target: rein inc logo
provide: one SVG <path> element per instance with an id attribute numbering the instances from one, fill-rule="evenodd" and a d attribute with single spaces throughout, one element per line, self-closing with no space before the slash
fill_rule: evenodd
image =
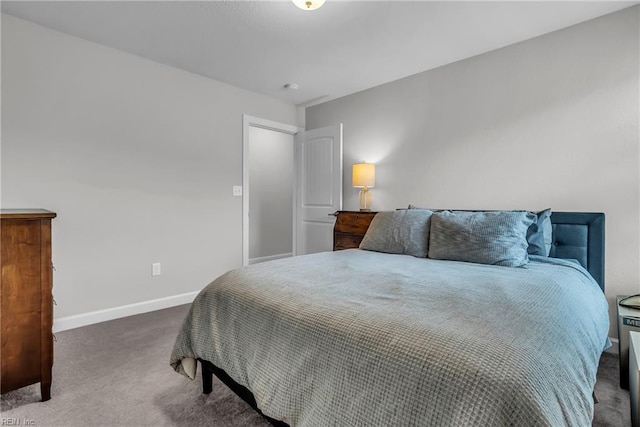
<path id="1" fill-rule="evenodd" d="M 0 419 L 0 425 L 3 426 L 36 426 L 35 420 L 24 418 L 4 418 L 4 417 Z"/>

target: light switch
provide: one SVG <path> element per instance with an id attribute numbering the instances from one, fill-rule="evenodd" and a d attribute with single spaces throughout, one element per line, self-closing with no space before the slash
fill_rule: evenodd
<path id="1" fill-rule="evenodd" d="M 161 275 L 161 264 L 159 263 L 152 263 L 152 276 L 157 276 Z"/>
<path id="2" fill-rule="evenodd" d="M 242 186 L 233 186 L 233 196 L 242 196 L 243 194 L 243 190 Z"/>

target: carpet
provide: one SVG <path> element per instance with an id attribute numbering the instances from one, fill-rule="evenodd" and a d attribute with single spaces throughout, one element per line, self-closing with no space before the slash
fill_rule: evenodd
<path id="1" fill-rule="evenodd" d="M 209 396 L 201 394 L 201 380 L 192 381 L 174 372 L 168 364 L 175 337 L 189 306 L 185 305 L 56 333 L 55 356 L 53 371 L 52 400 L 40 403 L 39 385 L 33 385 L 4 394 L 0 400 L 1 419 L 0 425 L 53 426 L 71 427 L 80 426 L 198 426 L 251 427 L 271 425 L 215 378 L 212 392 Z M 600 401 L 596 406 L 593 426 L 630 426 L 629 394 L 619 388 L 617 355 L 605 353 L 601 360 L 595 393 Z"/>

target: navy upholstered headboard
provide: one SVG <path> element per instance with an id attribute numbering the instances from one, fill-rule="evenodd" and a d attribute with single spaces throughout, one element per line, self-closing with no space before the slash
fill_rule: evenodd
<path id="1" fill-rule="evenodd" d="M 582 266 L 588 270 L 604 292 L 605 285 L 604 280 L 605 258 L 605 213 L 557 212 L 553 212 L 551 216 L 553 227 L 553 243 L 550 254 L 551 257 L 578 260 Z"/>

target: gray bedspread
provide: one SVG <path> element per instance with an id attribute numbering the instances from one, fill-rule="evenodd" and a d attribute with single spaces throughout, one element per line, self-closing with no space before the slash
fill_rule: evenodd
<path id="1" fill-rule="evenodd" d="M 580 266 L 566 261 L 536 257 L 524 268 L 515 268 L 415 258 L 410 256 L 384 254 L 354 249 L 289 258 L 230 271 L 207 286 L 195 300 L 177 338 L 169 363 L 177 372 L 195 378 L 197 357 L 212 362 L 254 393 L 257 405 L 265 414 L 295 426 L 462 426 L 591 425 L 593 410 L 592 394 L 599 358 L 608 341 L 607 302 L 595 281 Z"/>

